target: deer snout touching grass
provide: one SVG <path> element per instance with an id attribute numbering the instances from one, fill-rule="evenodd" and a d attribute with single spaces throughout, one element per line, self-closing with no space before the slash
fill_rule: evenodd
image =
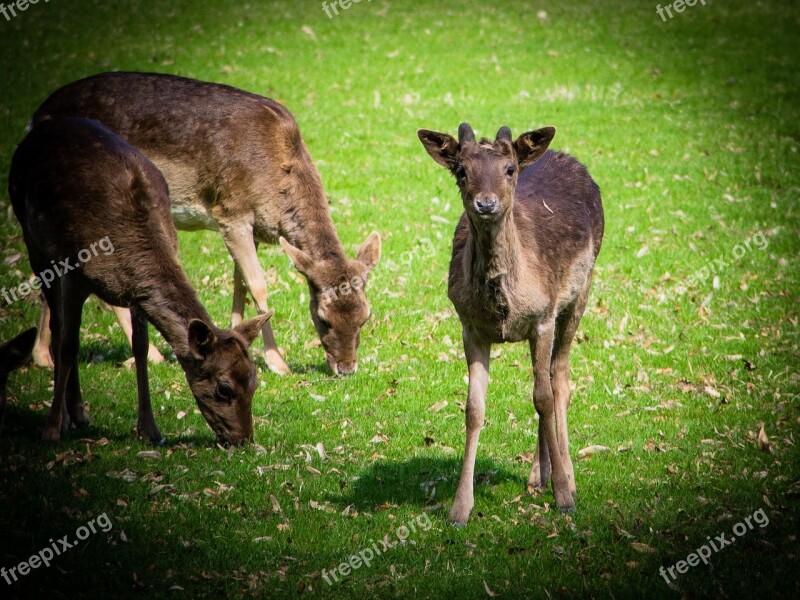
<path id="1" fill-rule="evenodd" d="M 164 443 L 152 412 L 148 380 L 148 321 L 153 323 L 174 350 L 202 414 L 220 441 L 238 445 L 253 438 L 252 400 L 256 387 L 256 370 L 247 350 L 272 315 L 271 311 L 227 330 L 215 327 L 177 259 L 177 235 L 172 220 L 166 182 L 156 167 L 142 154 L 96 121 L 74 118 L 49 119 L 36 125 L 14 152 L 9 179 L 9 192 L 15 215 L 21 224 L 32 270 L 39 276 L 55 262 L 74 258 L 98 239 L 107 238 L 113 251 L 100 254 L 42 288 L 51 309 L 50 326 L 53 342 L 55 369 L 54 399 L 44 426 L 43 439 L 55 443 L 71 426 L 89 425 L 78 379 L 79 333 L 83 303 L 93 293 L 111 305 L 130 308 L 138 394 L 138 434 L 154 443 Z"/>
<path id="2" fill-rule="evenodd" d="M 569 404 L 569 350 L 588 299 L 594 265 L 602 243 L 604 220 L 599 189 L 583 165 L 569 155 L 547 150 L 556 130 L 552 126 L 528 132 L 513 140 L 509 127 L 501 127 L 494 140 L 476 140 L 469 123 L 460 124 L 458 141 L 448 134 L 419 129 L 418 136 L 429 155 L 455 176 L 465 210 L 456 228 L 449 274 L 448 294 L 460 318 L 469 377 L 466 411 L 466 443 L 460 480 L 449 518 L 456 525 L 465 525 L 474 506 L 473 481 L 479 434 L 484 422 L 491 344 L 527 341 L 530 346 L 534 375 L 533 402 L 539 417 L 538 443 L 527 485 L 529 492 L 542 491 L 551 477 L 555 501 L 564 512 L 575 509 L 576 489 L 568 442 L 567 411 Z"/>

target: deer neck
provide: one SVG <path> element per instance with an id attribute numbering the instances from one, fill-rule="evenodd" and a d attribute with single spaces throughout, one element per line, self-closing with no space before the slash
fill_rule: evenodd
<path id="1" fill-rule="evenodd" d="M 475 286 L 482 287 L 487 284 L 501 284 L 505 288 L 512 286 L 518 278 L 519 264 L 521 253 L 518 231 L 514 221 L 513 210 L 509 210 L 501 219 L 492 224 L 468 217 L 469 237 L 467 242 L 465 267 L 468 271 L 468 278 Z"/>
<path id="2" fill-rule="evenodd" d="M 169 277 L 165 277 L 144 291 L 144 299 L 138 302 L 139 308 L 159 331 L 174 351 L 181 365 L 193 359 L 188 340 L 189 322 L 194 319 L 198 319 L 213 327 L 212 320 L 183 272 Z"/>
<path id="3" fill-rule="evenodd" d="M 317 260 L 340 262 L 345 260 L 344 249 L 338 237 L 331 217 L 327 198 L 324 192 L 321 179 L 307 152 L 304 148 L 300 159 L 290 166 L 287 179 L 284 214 L 282 226 L 282 233 L 291 244 L 302 250 Z"/>

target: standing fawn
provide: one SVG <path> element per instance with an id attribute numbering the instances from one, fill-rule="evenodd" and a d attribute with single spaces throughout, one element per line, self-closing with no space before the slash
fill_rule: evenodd
<path id="1" fill-rule="evenodd" d="M 238 445 L 252 439 L 253 427 L 251 404 L 256 385 L 256 371 L 247 350 L 271 314 L 264 314 L 227 331 L 215 328 L 177 259 L 177 235 L 172 222 L 167 186 L 162 175 L 145 156 L 94 120 L 68 118 L 44 121 L 30 132 L 13 155 L 9 181 L 11 203 L 22 228 L 31 266 L 50 306 L 55 365 L 54 399 L 42 432 L 44 441 L 57 441 L 72 425 L 88 425 L 77 375 L 80 325 L 83 303 L 92 292 L 110 304 L 131 308 L 138 394 L 138 434 L 154 443 L 164 443 L 151 409 L 148 380 L 148 321 L 153 323 L 176 353 L 201 412 L 220 441 Z M 110 252 L 97 253 L 98 240 Z"/>
<path id="2" fill-rule="evenodd" d="M 218 229 L 235 263 L 232 326 L 241 322 L 248 289 L 260 314 L 268 312 L 266 280 L 256 252 L 259 242 L 282 245 L 309 284 L 311 317 L 325 352 L 326 360 L 334 374 L 345 375 L 355 372 L 360 331 L 370 314 L 363 283 L 380 258 L 380 236 L 373 232 L 359 249 L 355 261 L 348 258 L 337 236 L 319 176 L 291 113 L 276 101 L 233 88 L 169 75 L 119 72 L 96 75 L 70 84 L 54 92 L 34 114 L 31 126 L 58 115 L 96 119 L 142 152 L 163 172 L 169 186 L 175 227 L 184 230 Z M 279 375 L 290 371 L 279 352 L 269 321 L 263 328 L 266 364 Z M 38 361 L 47 363 L 47 339 L 41 338 L 34 356 Z M 348 294 L 325 293 L 346 287 Z"/>
<path id="3" fill-rule="evenodd" d="M 30 359 L 37 333 L 36 328 L 31 328 L 20 334 L 11 340 L 0 345 L 0 419 L 4 413 L 7 401 L 6 392 L 6 387 L 9 374 L 13 371 L 20 368 Z"/>
<path id="4" fill-rule="evenodd" d="M 430 156 L 456 177 L 465 210 L 456 229 L 449 275 L 449 296 L 461 320 L 469 380 L 466 414 L 466 443 L 460 480 L 449 519 L 459 526 L 466 523 L 474 505 L 473 480 L 479 434 L 484 422 L 491 344 L 529 341 L 535 379 L 533 401 L 539 417 L 538 444 L 527 486 L 530 492 L 545 488 L 551 473 L 556 504 L 564 511 L 574 510 L 576 490 L 568 446 L 567 410 L 569 405 L 569 349 L 587 302 L 595 261 L 600 249 L 604 225 L 600 191 L 582 164 L 568 155 L 547 150 L 556 130 L 552 126 L 529 132 L 513 141 L 508 127 L 501 127 L 494 142 L 484 139 L 477 143 L 470 125 L 460 125 L 458 141 L 446 134 L 421 129 L 417 134 Z"/>

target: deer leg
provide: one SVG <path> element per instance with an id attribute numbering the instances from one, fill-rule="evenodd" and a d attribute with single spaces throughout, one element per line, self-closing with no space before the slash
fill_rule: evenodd
<path id="1" fill-rule="evenodd" d="M 536 338 L 531 343 L 531 353 L 534 360 L 534 404 L 540 420 L 540 432 L 543 428 L 550 456 L 553 487 L 556 504 L 564 511 L 573 511 L 575 506 L 569 487 L 565 462 L 569 461 L 569 455 L 562 455 L 558 441 L 556 426 L 555 409 L 555 401 L 550 377 L 551 373 L 551 364 L 555 332 L 555 318 L 539 324 Z"/>
<path id="2" fill-rule="evenodd" d="M 233 229 L 227 228 L 222 230 L 223 238 L 234 261 L 241 273 L 248 289 L 253 297 L 259 314 L 264 314 L 269 310 L 267 299 L 268 294 L 263 270 L 259 262 L 251 227 L 246 229 L 240 228 Z M 291 370 L 281 356 L 276 343 L 270 320 L 262 327 L 262 335 L 264 342 L 264 358 L 268 367 L 277 374 L 282 375 L 290 374 Z"/>
<path id="3" fill-rule="evenodd" d="M 564 461 L 571 494 L 574 499 L 577 495 L 573 466 L 569 453 L 567 414 L 570 403 L 570 386 L 569 382 L 570 372 L 569 354 L 574 337 L 585 309 L 590 289 L 591 276 L 573 305 L 565 310 L 559 321 L 553 354 L 553 373 L 552 384 L 555 402 L 556 420 L 559 449 Z"/>
<path id="4" fill-rule="evenodd" d="M 546 436 L 543 422 L 540 418 L 538 425 L 538 430 L 537 447 L 534 455 L 533 462 L 527 485 L 528 492 L 534 494 L 543 491 L 550 479 L 551 467 L 549 449 L 547 445 Z"/>
<path id="5" fill-rule="evenodd" d="M 79 382 L 78 358 L 76 353 L 75 359 L 71 368 L 69 378 L 67 385 L 66 397 L 67 413 L 72 424 L 78 427 L 88 427 L 90 423 L 89 417 L 82 399 Z"/>
<path id="6" fill-rule="evenodd" d="M 34 363 L 39 366 L 52 369 L 54 368 L 54 359 L 51 350 L 51 327 L 50 329 L 51 314 L 48 302 L 43 293 L 41 294 L 40 313 L 37 335 L 32 355 Z"/>
<path id="7" fill-rule="evenodd" d="M 162 436 L 156 424 L 152 408 L 149 389 L 148 361 L 148 323 L 146 317 L 139 311 L 131 308 L 130 315 L 132 326 L 132 347 L 135 360 L 138 402 L 137 433 L 140 437 L 144 438 L 157 445 L 163 445 L 167 442 Z"/>
<path id="8" fill-rule="evenodd" d="M 247 289 L 247 285 L 237 262 L 234 265 L 234 280 L 233 297 L 231 319 L 231 327 L 234 328 L 243 321 L 246 297 Z"/>
<path id="9" fill-rule="evenodd" d="M 490 354 L 490 344 L 475 343 L 465 329 L 463 334 L 465 353 L 469 370 L 469 382 L 466 412 L 466 436 L 465 449 L 459 483 L 454 502 L 449 514 L 449 520 L 457 526 L 465 525 L 474 506 L 474 469 L 480 432 L 484 424 L 485 412 L 485 398 L 488 385 Z"/>
<path id="10" fill-rule="evenodd" d="M 53 402 L 46 418 L 42 439 L 46 442 L 56 442 L 69 431 L 70 421 L 65 400 L 72 369 L 77 367 L 82 306 L 87 296 L 75 290 L 69 290 L 69 281 L 62 281 L 59 290 L 48 297 L 48 303 L 57 308 L 51 312 L 51 327 L 54 343 L 55 382 Z"/>
<path id="11" fill-rule="evenodd" d="M 133 335 L 131 311 L 127 308 L 109 305 L 101 301 L 101 304 L 106 308 L 112 311 L 123 330 L 130 346 L 133 347 L 132 335 Z M 164 361 L 164 357 L 160 352 L 153 344 L 148 342 L 148 360 L 154 364 L 159 364 Z"/>

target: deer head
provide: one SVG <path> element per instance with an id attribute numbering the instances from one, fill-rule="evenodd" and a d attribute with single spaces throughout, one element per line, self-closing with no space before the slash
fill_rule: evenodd
<path id="1" fill-rule="evenodd" d="M 471 219 L 484 222 L 493 222 L 503 217 L 513 207 L 514 195 L 520 170 L 533 163 L 546 151 L 556 132 L 555 127 L 547 127 L 525 133 L 513 141 L 510 128 L 504 126 L 498 131 L 494 143 L 484 138 L 478 143 L 469 123 L 462 123 L 459 128 L 459 137 L 458 141 L 448 134 L 419 129 L 418 136 L 429 155 L 439 164 L 447 168 L 455 176 L 461 193 L 465 211 Z"/>
<path id="2" fill-rule="evenodd" d="M 257 386 L 256 371 L 248 351 L 250 346 L 274 311 L 269 312 L 242 323 L 233 329 L 219 330 L 198 319 L 193 319 L 189 322 L 188 333 L 189 356 L 181 360 L 188 381 L 201 413 L 220 441 L 234 445 L 242 445 L 253 439 L 252 399 Z"/>
<path id="3" fill-rule="evenodd" d="M 355 260 L 347 259 L 343 263 L 339 260 L 315 260 L 307 253 L 293 246 L 282 237 L 280 242 L 284 250 L 291 258 L 297 270 L 307 278 L 310 294 L 309 306 L 312 320 L 324 349 L 327 363 L 335 375 L 349 375 L 357 370 L 357 352 L 362 326 L 372 314 L 365 293 L 365 288 L 368 276 L 380 260 L 381 242 L 378 232 L 373 232 L 359 248 Z"/>
<path id="4" fill-rule="evenodd" d="M 27 330 L 8 342 L 0 345 L 0 414 L 5 409 L 6 403 L 6 385 L 9 373 L 19 368 L 25 364 L 30 356 L 36 339 L 37 331 L 35 327 Z"/>

